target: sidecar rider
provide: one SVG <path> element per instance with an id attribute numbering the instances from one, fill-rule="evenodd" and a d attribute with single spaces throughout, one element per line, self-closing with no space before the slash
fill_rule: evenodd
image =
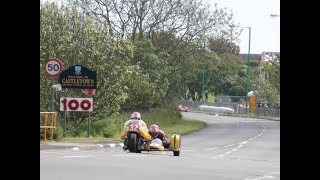
<path id="1" fill-rule="evenodd" d="M 148 130 L 149 133 L 152 138 L 152 139 L 159 138 L 162 142 L 164 146 L 165 150 L 166 149 L 169 147 L 170 139 L 165 135 L 164 131 L 160 130 L 159 126 L 155 124 L 154 124 L 150 126 Z"/>
<path id="2" fill-rule="evenodd" d="M 131 115 L 130 119 L 125 122 L 123 130 L 121 135 L 120 136 L 120 140 L 123 140 L 124 138 L 124 144 L 123 149 L 126 150 L 127 150 L 128 146 L 128 138 L 127 136 L 128 132 L 128 128 L 130 124 L 138 124 L 140 125 L 139 129 L 139 133 L 146 141 L 150 141 L 152 139 L 148 132 L 147 126 L 145 122 L 141 119 L 141 116 L 139 112 L 133 112 Z"/>

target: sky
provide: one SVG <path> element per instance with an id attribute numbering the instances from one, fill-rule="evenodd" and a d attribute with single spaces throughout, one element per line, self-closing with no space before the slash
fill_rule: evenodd
<path id="1" fill-rule="evenodd" d="M 210 4 L 213 8 L 215 3 L 217 3 L 218 8 L 226 8 L 227 12 L 232 12 L 234 16 L 234 21 L 235 23 L 245 27 L 251 27 L 250 50 L 250 54 L 260 54 L 265 51 L 270 52 L 280 52 L 280 17 L 270 17 L 271 14 L 276 14 L 280 15 L 280 0 L 202 0 Z M 240 49 L 240 54 L 247 54 L 249 47 L 249 29 L 245 28 L 242 32 L 239 43 Z M 42 0 L 40 1 L 59 2 L 64 0 Z"/>
<path id="2" fill-rule="evenodd" d="M 269 16 L 272 14 L 276 14 L 280 15 L 280 0 L 206 0 L 212 7 L 216 2 L 219 9 L 220 8 L 227 8 L 228 12 L 233 12 L 234 18 L 235 23 L 245 27 L 251 27 L 250 52 L 250 54 L 260 54 L 264 51 L 273 52 L 280 52 L 280 16 L 272 18 Z M 249 47 L 249 28 L 245 28 L 242 32 L 240 39 L 240 53 L 247 54 Z"/>

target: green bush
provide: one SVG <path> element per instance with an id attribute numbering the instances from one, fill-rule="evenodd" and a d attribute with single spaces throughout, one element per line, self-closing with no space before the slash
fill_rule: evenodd
<path id="1" fill-rule="evenodd" d="M 146 111 L 135 110 L 140 112 L 143 120 L 146 122 L 147 126 L 150 126 L 151 124 L 155 124 L 159 125 L 161 129 L 165 129 L 174 125 L 181 121 L 182 117 L 181 113 L 177 110 L 178 104 L 179 106 L 179 101 L 172 101 L 164 104 L 160 107 Z M 124 123 L 130 118 L 131 112 L 124 112 L 104 118 L 93 123 L 90 128 L 90 137 L 100 137 L 109 138 L 113 139 L 118 140 L 123 129 Z M 88 127 L 87 123 L 85 123 L 79 127 L 71 126 L 70 121 L 67 125 L 67 133 L 66 131 L 68 137 L 86 137 L 88 133 Z M 63 137 L 63 130 L 59 123 L 57 128 L 54 132 L 55 140 L 61 140 Z M 47 132 L 47 137 L 51 137 L 50 136 Z"/>
<path id="2" fill-rule="evenodd" d="M 53 128 L 53 139 L 54 141 L 58 141 L 62 139 L 63 137 L 63 128 L 61 126 L 57 126 L 54 130 Z M 47 127 L 46 132 L 46 140 L 49 141 L 51 137 L 51 129 L 48 129 Z M 40 140 L 44 140 L 44 129 L 42 128 L 40 128 Z"/>

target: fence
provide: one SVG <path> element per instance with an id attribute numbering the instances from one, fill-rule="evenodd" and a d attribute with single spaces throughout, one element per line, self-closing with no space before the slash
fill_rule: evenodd
<path id="1" fill-rule="evenodd" d="M 207 102 L 193 101 L 184 101 L 183 100 L 182 105 L 186 106 L 190 109 L 194 109 L 195 110 L 212 112 L 216 113 L 233 114 L 249 114 L 249 101 L 246 106 L 246 103 L 243 97 L 239 97 L 241 96 L 235 97 L 229 97 L 223 96 L 225 97 L 217 97 L 217 102 L 211 103 Z M 251 112 L 250 115 L 258 117 L 279 118 L 280 118 L 280 109 L 277 109 L 268 107 L 264 104 L 258 104 L 255 108 L 254 112 Z"/>
<path id="2" fill-rule="evenodd" d="M 47 135 L 46 133 L 47 129 L 50 129 L 50 140 L 53 141 L 53 131 L 56 127 L 56 112 L 40 112 L 40 129 L 43 128 L 44 130 L 44 143 L 46 143 L 46 135 Z"/>

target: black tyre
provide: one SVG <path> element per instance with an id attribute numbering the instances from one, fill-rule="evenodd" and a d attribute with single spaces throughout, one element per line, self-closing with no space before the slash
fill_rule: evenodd
<path id="1" fill-rule="evenodd" d="M 128 147 L 130 152 L 137 152 L 137 134 L 133 133 L 131 135 L 130 133 L 129 140 L 128 144 L 130 146 Z"/>
<path id="2" fill-rule="evenodd" d="M 174 156 L 179 156 L 180 155 L 180 151 L 173 151 Z"/>

